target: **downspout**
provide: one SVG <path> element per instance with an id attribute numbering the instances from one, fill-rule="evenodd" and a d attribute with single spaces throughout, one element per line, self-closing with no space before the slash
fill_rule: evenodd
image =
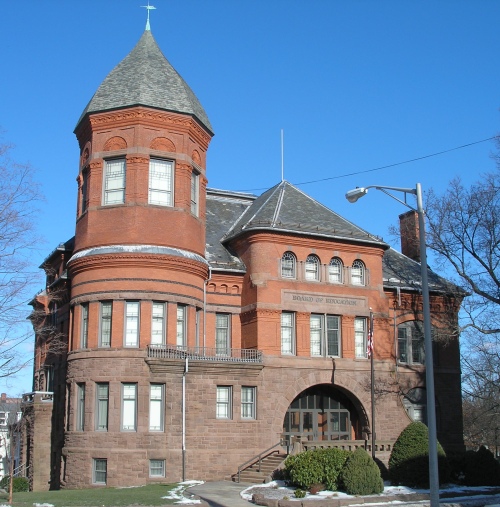
<path id="1" fill-rule="evenodd" d="M 205 350 L 206 344 L 206 288 L 208 283 L 211 279 L 212 270 L 210 265 L 209 268 L 208 277 L 205 281 L 204 286 L 203 299 L 204 297 L 203 306 L 203 347 Z"/>
<path id="2" fill-rule="evenodd" d="M 185 359 L 185 366 L 182 379 L 182 477 L 183 483 L 186 479 L 185 474 L 186 440 L 186 375 L 188 372 L 188 356 Z"/>

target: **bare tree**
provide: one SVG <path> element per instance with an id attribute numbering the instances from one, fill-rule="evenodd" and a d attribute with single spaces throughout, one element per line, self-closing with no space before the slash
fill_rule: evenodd
<path id="1" fill-rule="evenodd" d="M 32 166 L 15 163 L 10 157 L 11 146 L 7 144 L 0 144 L 0 378 L 16 374 L 31 358 L 22 353 L 23 343 L 32 336 L 26 319 L 27 313 L 27 305 L 34 291 L 34 282 L 38 280 L 29 257 L 37 242 L 35 224 L 37 206 L 41 200 L 39 185 L 35 180 Z"/>
<path id="2" fill-rule="evenodd" d="M 426 210 L 428 227 L 427 236 L 428 247 L 435 253 L 438 266 L 449 272 L 450 266 L 454 274 L 454 283 L 468 294 L 463 303 L 460 318 L 460 329 L 462 340 L 462 359 L 464 406 L 466 437 L 475 445 L 488 435 L 498 433 L 500 414 L 500 164 L 497 157 L 497 169 L 482 176 L 480 180 L 467 188 L 458 177 L 450 182 L 444 195 L 439 195 L 432 190 L 428 193 Z"/>

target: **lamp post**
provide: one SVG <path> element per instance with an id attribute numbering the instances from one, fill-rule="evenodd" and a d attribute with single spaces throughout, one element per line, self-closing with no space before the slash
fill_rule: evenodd
<path id="1" fill-rule="evenodd" d="M 425 224 L 421 186 L 418 182 L 415 188 L 406 188 L 372 185 L 351 190 L 346 193 L 346 198 L 349 202 L 354 203 L 368 192 L 369 187 L 382 191 L 418 214 L 420 253 L 421 276 L 423 303 L 424 337 L 426 364 L 426 381 L 429 445 L 429 468 L 430 502 L 431 507 L 439 507 L 439 477 L 438 466 L 435 398 L 432 339 L 431 334 L 430 300 L 429 296 L 425 234 Z M 416 209 L 409 205 L 406 201 L 406 194 L 416 195 L 417 205 Z M 388 191 L 394 191 L 404 193 L 405 197 L 403 201 Z"/>

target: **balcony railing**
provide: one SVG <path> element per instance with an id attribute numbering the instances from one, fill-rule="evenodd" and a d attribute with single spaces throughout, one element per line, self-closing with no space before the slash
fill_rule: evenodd
<path id="1" fill-rule="evenodd" d="M 255 349 L 234 349 L 236 348 L 225 349 L 214 347 L 186 347 L 170 345 L 157 345 L 149 344 L 147 353 L 148 358 L 163 359 L 186 359 L 200 361 L 229 362 L 246 363 L 262 363 L 262 352 Z"/>

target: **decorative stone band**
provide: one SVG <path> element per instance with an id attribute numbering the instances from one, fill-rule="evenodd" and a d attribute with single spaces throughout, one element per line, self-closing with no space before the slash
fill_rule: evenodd
<path id="1" fill-rule="evenodd" d="M 195 253 L 175 248 L 162 246 L 150 245 L 110 245 L 106 246 L 102 246 L 89 248 L 75 253 L 68 262 L 69 266 L 74 260 L 97 256 L 111 254 L 142 254 L 165 255 L 183 258 L 199 262 L 208 266 L 208 261 L 203 257 Z"/>

